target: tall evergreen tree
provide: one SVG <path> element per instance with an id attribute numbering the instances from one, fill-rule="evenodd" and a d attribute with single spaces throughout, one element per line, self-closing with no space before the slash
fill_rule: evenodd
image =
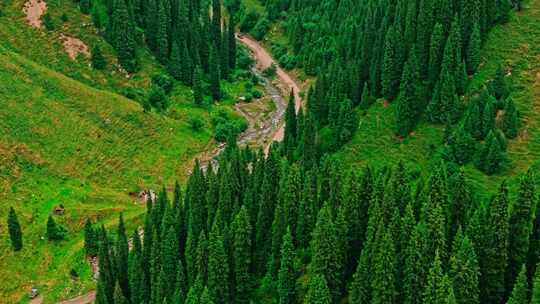
<path id="1" fill-rule="evenodd" d="M 292 237 L 291 232 L 289 227 L 285 235 L 284 234 L 281 250 L 281 256 L 280 261 L 281 263 L 278 275 L 278 284 L 279 304 L 292 304 L 296 302 L 296 272 L 294 264 L 294 246 L 292 241 Z"/>
<path id="2" fill-rule="evenodd" d="M 22 235 L 22 231 L 16 214 L 14 209 L 10 206 L 7 222 L 8 229 L 11 243 L 11 245 L 14 251 L 19 251 L 21 250 L 23 246 Z"/>
<path id="3" fill-rule="evenodd" d="M 251 271 L 250 273 L 252 258 L 252 245 L 251 241 L 252 233 L 252 229 L 248 213 L 246 208 L 243 205 L 242 207 L 236 216 L 233 224 L 234 230 L 234 271 L 236 291 L 235 303 L 249 303 L 251 288 Z"/>
<path id="4" fill-rule="evenodd" d="M 519 273 L 515 283 L 510 297 L 508 300 L 507 304 L 528 304 L 529 300 L 528 295 L 529 291 L 526 273 L 526 267 L 523 265 Z"/>
<path id="5" fill-rule="evenodd" d="M 519 115 L 517 110 L 511 97 L 507 98 L 505 103 L 504 112 L 501 125 L 501 128 L 507 138 L 513 139 L 517 136 L 519 127 Z"/>
<path id="6" fill-rule="evenodd" d="M 128 9 L 125 1 L 114 1 L 114 5 L 111 19 L 110 17 L 111 25 L 110 24 L 112 44 L 117 52 L 119 62 L 127 72 L 131 73 L 136 71 L 137 67 L 135 37 L 134 28 L 128 12 Z"/>
<path id="7" fill-rule="evenodd" d="M 418 97 L 416 93 L 419 85 L 419 78 L 416 64 L 417 64 L 415 52 L 412 51 L 406 64 L 403 73 L 400 86 L 400 94 L 398 100 L 397 108 L 396 112 L 397 134 L 404 137 L 408 135 L 414 128 L 418 119 L 418 115 L 417 111 L 418 107 Z"/>
<path id="8" fill-rule="evenodd" d="M 304 300 L 304 304 L 328 304 L 333 303 L 331 295 L 325 279 L 323 275 L 316 275 L 311 278 L 309 284 L 308 291 Z"/>
<path id="9" fill-rule="evenodd" d="M 220 82 L 221 76 L 219 59 L 217 47 L 212 43 L 210 54 L 209 65 L 210 72 L 209 70 L 210 88 L 211 95 L 214 101 L 217 101 L 221 99 L 221 89 Z"/>
<path id="10" fill-rule="evenodd" d="M 215 224 L 211 233 L 210 232 L 209 243 L 208 272 L 208 287 L 212 300 L 217 304 L 229 303 L 230 292 L 229 287 L 229 267 L 228 260 L 223 241 L 223 235 L 219 232 L 218 228 Z"/>

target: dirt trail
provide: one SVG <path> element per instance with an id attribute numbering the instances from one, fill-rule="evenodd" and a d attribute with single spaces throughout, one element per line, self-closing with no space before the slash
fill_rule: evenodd
<path id="1" fill-rule="evenodd" d="M 96 292 L 94 291 L 92 291 L 84 295 L 68 300 L 57 303 L 59 304 L 86 304 L 93 303 L 94 299 L 95 301 Z"/>
<path id="2" fill-rule="evenodd" d="M 26 18 L 31 26 L 35 28 L 41 28 L 42 23 L 41 18 L 44 14 L 47 8 L 46 3 L 42 0 L 28 0 L 24 5 L 23 11 L 26 15 L 27 17 Z"/>
<path id="3" fill-rule="evenodd" d="M 262 147 L 266 153 L 272 142 L 282 140 L 284 131 L 284 116 L 287 104 L 287 100 L 282 96 L 289 96 L 290 89 L 294 89 L 296 109 L 298 111 L 302 104 L 302 100 L 299 94 L 300 88 L 293 78 L 280 68 L 277 67 L 278 85 L 273 84 L 271 80 L 262 75 L 262 70 L 270 66 L 274 61 L 269 53 L 255 40 L 245 35 L 238 34 L 237 39 L 248 47 L 252 51 L 252 55 L 256 61 L 256 65 L 252 68 L 252 72 L 263 81 L 265 87 L 266 95 L 270 97 L 276 106 L 275 110 L 261 121 L 259 117 L 254 117 L 243 108 L 250 104 L 239 103 L 235 105 L 236 112 L 245 117 L 249 124 L 248 128 L 239 136 L 238 143 L 240 146 L 255 142 L 258 147 Z M 225 143 L 214 147 L 210 146 L 197 157 L 201 162 L 201 167 L 205 169 L 211 161 L 214 165 L 215 157 L 219 155 L 225 148 Z M 90 291 L 89 293 L 72 299 L 61 302 L 58 304 L 85 304 L 92 303 L 95 299 L 95 291 Z"/>
<path id="4" fill-rule="evenodd" d="M 257 62 L 256 66 L 261 71 L 271 66 L 275 62 L 269 52 L 257 41 L 249 36 L 242 34 L 238 34 L 237 39 L 245 45 L 250 48 Z M 302 99 L 299 93 L 300 92 L 300 88 L 296 81 L 290 75 L 277 65 L 276 73 L 281 84 L 284 85 L 285 89 L 294 90 L 295 106 L 297 112 L 302 105 Z M 284 123 L 282 122 L 280 128 L 273 134 L 273 141 L 281 141 L 284 136 Z"/>
<path id="5" fill-rule="evenodd" d="M 270 97 L 275 105 L 275 110 L 267 117 L 254 117 L 247 112 L 244 108 L 250 105 L 246 103 L 236 103 L 235 108 L 236 112 L 245 118 L 248 122 L 248 128 L 239 135 L 238 142 L 239 146 L 245 146 L 251 144 L 262 148 L 267 153 L 273 141 L 281 141 L 284 136 L 284 117 L 290 91 L 294 89 L 295 104 L 296 112 L 300 109 L 302 102 L 300 95 L 300 87 L 294 79 L 286 72 L 277 66 L 276 72 L 277 78 L 275 82 L 268 78 L 262 75 L 262 71 L 270 66 L 275 62 L 270 54 L 259 42 L 248 36 L 241 33 L 236 33 L 236 39 L 248 47 L 256 63 L 251 70 L 264 84 L 266 95 Z M 217 165 L 215 158 L 225 149 L 226 145 L 222 143 L 215 147 L 206 149 L 196 158 L 200 160 L 202 169 L 206 169 L 209 163 Z"/>

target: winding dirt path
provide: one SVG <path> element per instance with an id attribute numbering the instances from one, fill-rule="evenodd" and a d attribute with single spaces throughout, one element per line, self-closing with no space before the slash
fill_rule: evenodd
<path id="1" fill-rule="evenodd" d="M 247 35 L 243 34 L 236 34 L 237 40 L 241 42 L 251 50 L 256 62 L 257 69 L 261 71 L 271 66 L 275 61 L 270 54 L 259 42 Z M 294 90 L 295 106 L 297 113 L 303 102 L 299 92 L 300 92 L 300 88 L 295 79 L 276 64 L 276 75 L 283 86 L 289 90 Z M 280 128 L 276 131 L 272 137 L 273 141 L 281 141 L 284 136 L 284 123 L 282 118 Z M 283 96 L 288 96 L 288 92 L 282 92 Z M 265 152 L 268 148 L 269 147 L 265 147 Z"/>
<path id="2" fill-rule="evenodd" d="M 253 58 L 256 60 L 256 65 L 252 68 L 252 72 L 264 82 L 266 93 L 276 105 L 276 109 L 262 121 L 258 121 L 242 108 L 246 105 L 240 103 L 235 105 L 236 112 L 245 117 L 249 124 L 248 128 L 239 136 L 238 145 L 245 145 L 251 142 L 256 142 L 257 146 L 262 147 L 266 153 L 273 141 L 282 141 L 284 133 L 284 116 L 290 91 L 294 89 L 295 106 L 297 112 L 302 104 L 302 99 L 299 94 L 300 88 L 293 77 L 277 66 L 278 85 L 274 85 L 271 80 L 262 75 L 262 71 L 271 65 L 275 62 L 268 51 L 261 46 L 259 42 L 248 36 L 241 34 L 236 34 L 237 39 L 251 50 Z M 215 157 L 219 155 L 225 148 L 225 144 L 221 144 L 216 147 L 211 147 L 200 154 L 198 158 L 201 160 L 201 166 L 205 169 L 211 161 L 214 164 Z M 85 304 L 92 303 L 95 299 L 96 291 L 91 291 L 86 294 L 64 301 L 58 303 L 60 304 Z"/>

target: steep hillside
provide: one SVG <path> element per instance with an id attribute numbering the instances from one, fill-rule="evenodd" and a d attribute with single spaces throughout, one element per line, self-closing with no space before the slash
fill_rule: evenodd
<path id="1" fill-rule="evenodd" d="M 527 3 L 524 10 L 513 14 L 509 23 L 496 26 L 489 35 L 483 50 L 480 69 L 468 85 L 468 93 L 477 91 L 494 77 L 498 64 L 503 62 L 509 71 L 508 80 L 512 89 L 511 96 L 522 114 L 523 125 L 517 138 L 509 141 L 508 153 L 511 161 L 510 168 L 494 176 L 487 176 L 470 164 L 466 168 L 468 175 L 480 189 L 493 191 L 502 180 L 514 177 L 524 172 L 530 167 L 537 167 L 539 158 L 540 128 L 540 118 L 538 112 L 540 97 L 540 1 L 534 0 Z M 395 127 L 395 103 L 389 106 L 380 102 L 361 115 L 359 130 L 353 139 L 338 155 L 347 163 L 364 164 L 368 163 L 380 165 L 396 163 L 400 158 L 417 164 L 419 169 L 430 168 L 435 155 L 440 148 L 443 140 L 444 126 L 436 126 L 424 123 L 419 126 L 414 134 L 402 141 L 395 137 L 393 131 Z"/>
<path id="2" fill-rule="evenodd" d="M 2 242 L 1 278 L 13 278 L 1 287 L 1 298 L 20 296 L 24 290 L 10 290 L 23 282 L 27 285 L 31 284 L 30 278 L 43 280 L 43 276 L 51 276 L 50 281 L 68 276 L 68 271 L 58 271 L 48 263 L 58 263 L 66 257 L 55 256 L 56 249 L 65 248 L 66 244 L 51 247 L 38 239 L 44 235 L 46 219 L 54 207 L 60 204 L 65 205 L 66 213 L 59 221 L 67 225 L 70 232 L 78 231 L 84 223 L 77 219 L 84 213 L 105 216 L 113 210 L 116 218 L 118 210 L 140 208 L 132 203 L 138 200 L 128 197 L 128 192 L 157 187 L 164 182 L 170 184 L 179 176 L 185 176 L 193 156 L 203 150 L 211 136 L 209 131 L 193 132 L 185 119 L 177 121 L 155 114 L 145 114 L 137 103 L 112 93 L 96 90 L 37 64 L 1 47 L 0 61 L 0 96 L 3 101 L 0 113 L 0 130 L 3 135 L 0 143 L 1 167 L 1 183 L 0 200 L 4 206 L 12 206 L 20 212 L 27 245 L 22 253 L 15 255 L 8 250 L 7 242 Z M 51 259 L 38 270 L 41 257 Z M 30 259 L 35 256 L 37 265 L 22 262 Z M 4 207 L 1 212 L 3 218 L 7 211 Z M 0 230 L 5 233 L 5 227 L 3 222 Z M 62 261 L 65 267 L 70 264 Z"/>

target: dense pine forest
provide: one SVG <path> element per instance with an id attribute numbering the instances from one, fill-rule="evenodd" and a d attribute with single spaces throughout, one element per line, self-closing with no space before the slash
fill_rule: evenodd
<path id="1" fill-rule="evenodd" d="M 32 0 L 8 0 L 0 5 L 0 100 L 8 100 L 0 115 L 0 156 L 0 201 L 10 201 L 2 214 L 0 258 L 0 301 L 40 304 L 66 299 L 76 304 L 91 301 L 97 304 L 227 304 L 232 303 L 327 304 L 540 304 L 540 197 L 537 192 L 540 145 L 539 58 L 540 17 L 538 0 L 67 0 L 43 0 L 50 6 L 36 19 L 44 25 L 25 30 L 16 29 Z M 390 128 L 390 140 L 372 141 L 381 146 L 349 163 L 342 153 L 359 149 L 355 138 L 372 136 L 365 128 Z M 494 52 L 493 33 L 500 39 L 513 21 L 523 34 L 512 51 Z M 75 58 L 54 60 L 76 27 L 83 49 Z M 417 144 L 428 147 L 410 155 L 426 154 L 419 160 L 399 154 Z M 40 60 L 40 50 L 29 47 L 34 41 L 49 41 Z M 269 53 L 266 66 L 256 48 Z M 522 22 L 522 11 L 534 11 Z M 427 128 L 436 135 L 425 137 Z"/>
<path id="2" fill-rule="evenodd" d="M 519 127 L 519 116 L 512 100 L 508 98 L 509 90 L 505 81 L 506 69 L 501 65 L 496 78 L 479 92 L 466 92 L 468 78 L 475 73 L 480 63 L 480 51 L 492 26 L 507 22 L 513 7 L 521 8 L 520 2 L 475 0 L 471 1 L 440 0 L 332 1 L 307 1 L 270 0 L 265 2 L 269 14 L 265 18 L 282 22 L 293 54 L 278 50 L 280 63 L 289 67 L 297 66 L 310 75 L 317 76 L 317 81 L 308 93 L 308 114 L 318 127 L 323 151 L 334 151 L 350 139 L 355 130 L 355 123 L 344 130 L 341 116 L 355 106 L 366 110 L 378 97 L 397 104 L 395 134 L 406 138 L 421 120 L 446 125 L 450 150 L 447 156 L 451 161 L 466 165 L 477 151 L 484 156 L 490 151 L 497 160 L 488 164 L 478 163 L 478 167 L 489 175 L 499 171 L 505 164 L 505 138 L 515 138 Z M 499 130 L 495 129 L 496 111 L 505 109 Z M 477 145 L 475 140 L 485 142 L 485 146 Z"/>
<path id="3" fill-rule="evenodd" d="M 85 247 L 88 255 L 98 255 L 100 271 L 97 287 L 97 303 L 339 303 L 346 299 L 351 303 L 507 303 L 538 303 L 540 291 L 540 271 L 537 267 L 540 251 L 540 219 L 532 171 L 522 176 L 517 193 L 510 194 L 505 182 L 488 200 L 478 197 L 460 168 L 442 162 L 431 175 L 411 171 L 402 161 L 396 167 L 375 169 L 367 167 L 360 171 L 348 170 L 330 158 L 323 159 L 318 167 L 307 162 L 290 163 L 274 148 L 268 156 L 230 146 L 222 157 L 218 168 L 209 168 L 205 173 L 197 163 L 184 192 L 177 184 L 171 199 L 164 189 L 155 202 L 148 201 L 144 229 L 128 234 L 121 216 L 118 229 L 113 231 L 87 223 L 85 230 Z"/>

